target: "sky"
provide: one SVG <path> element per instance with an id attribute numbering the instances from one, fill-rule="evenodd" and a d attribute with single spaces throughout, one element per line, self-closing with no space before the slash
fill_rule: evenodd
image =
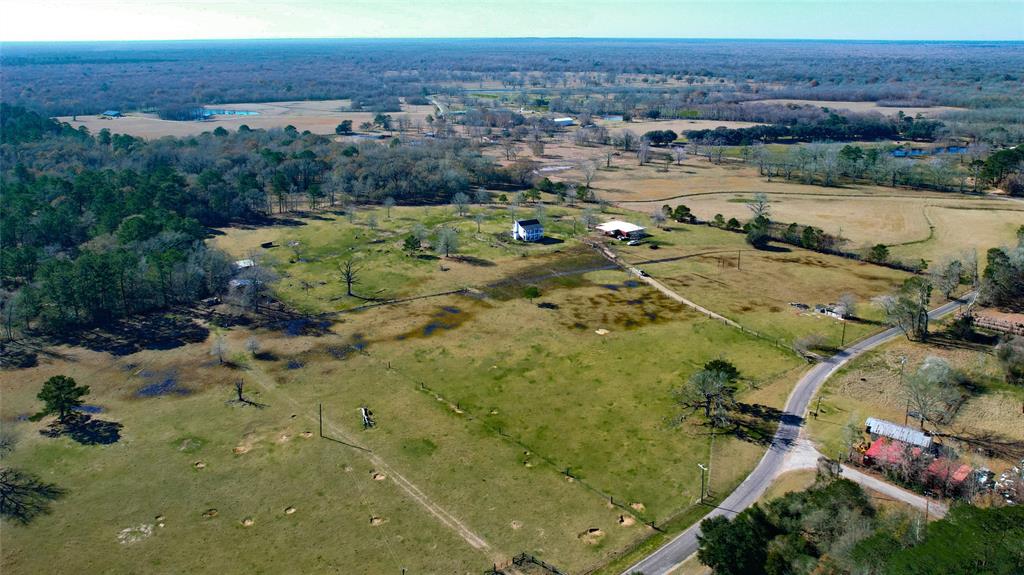
<path id="1" fill-rule="evenodd" d="M 765 38 L 900 40 L 1024 40 L 1024 0 L 529 0 L 8 0 L 0 0 L 0 41 L 176 40 L 185 39 L 303 38 L 573 37 L 632 38 Z"/>

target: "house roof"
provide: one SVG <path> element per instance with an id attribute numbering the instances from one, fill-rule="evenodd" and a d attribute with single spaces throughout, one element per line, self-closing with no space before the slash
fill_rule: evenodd
<path id="1" fill-rule="evenodd" d="M 925 432 L 887 421 L 869 417 L 866 421 L 866 425 L 869 433 L 894 439 L 921 447 L 926 448 L 930 446 L 932 442 L 932 438 Z"/>
<path id="2" fill-rule="evenodd" d="M 243 269 L 255 266 L 255 262 L 251 259 L 242 259 L 234 262 L 235 267 L 238 269 Z"/>
<path id="3" fill-rule="evenodd" d="M 606 233 L 618 231 L 626 234 L 644 230 L 644 228 L 640 226 L 627 222 L 618 220 L 611 220 L 611 221 L 598 225 L 597 229 Z"/>
<path id="4" fill-rule="evenodd" d="M 528 219 L 524 220 L 516 220 L 516 224 L 523 228 L 534 226 L 541 226 L 542 224 L 536 219 Z"/>
<path id="5" fill-rule="evenodd" d="M 927 467 L 927 473 L 931 476 L 941 481 L 947 479 L 952 483 L 958 484 L 964 481 L 970 474 L 973 469 L 968 465 L 957 462 L 947 458 L 937 458 Z"/>
<path id="6" fill-rule="evenodd" d="M 558 117 L 560 118 L 555 118 L 551 121 L 558 122 L 573 122 L 574 120 L 573 118 L 569 117 Z"/>
<path id="7" fill-rule="evenodd" d="M 898 464 L 905 460 L 907 453 L 907 448 L 912 447 L 908 444 L 900 441 L 883 437 L 874 441 L 865 453 L 866 456 L 880 463 L 889 464 Z M 918 447 L 913 447 L 910 452 L 913 457 L 919 456 L 922 450 Z"/>

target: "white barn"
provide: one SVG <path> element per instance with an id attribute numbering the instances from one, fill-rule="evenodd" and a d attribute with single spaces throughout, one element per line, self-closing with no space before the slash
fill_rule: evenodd
<path id="1" fill-rule="evenodd" d="M 543 237 L 544 233 L 543 225 L 536 219 L 529 219 L 525 220 L 516 220 L 513 225 L 512 232 L 513 239 L 523 241 L 533 242 L 538 241 Z"/>
<path id="2" fill-rule="evenodd" d="M 566 127 L 574 125 L 574 119 L 570 117 L 561 117 L 559 118 L 554 118 L 552 121 L 556 126 L 561 127 Z"/>
<path id="3" fill-rule="evenodd" d="M 612 220 L 595 227 L 606 235 L 622 239 L 637 239 L 646 236 L 645 228 L 632 223 L 618 220 Z"/>

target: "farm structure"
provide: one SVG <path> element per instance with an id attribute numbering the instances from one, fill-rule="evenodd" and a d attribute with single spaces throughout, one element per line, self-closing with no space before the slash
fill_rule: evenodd
<path id="1" fill-rule="evenodd" d="M 554 118 L 552 121 L 556 126 L 561 127 L 566 127 L 574 125 L 575 123 L 574 119 L 570 117 L 562 117 L 558 118 Z"/>
<path id="2" fill-rule="evenodd" d="M 512 232 L 513 239 L 531 242 L 539 241 L 544 236 L 544 228 L 540 221 L 536 219 L 528 219 L 526 220 L 516 220 L 513 225 Z"/>
<path id="3" fill-rule="evenodd" d="M 638 239 L 646 236 L 645 228 L 632 223 L 619 220 L 613 220 L 599 225 L 596 228 L 607 236 L 623 239 Z"/>
<path id="4" fill-rule="evenodd" d="M 912 428 L 876 418 L 870 417 L 866 421 L 866 431 L 874 438 L 883 437 L 924 448 L 930 447 L 932 443 L 932 438 L 926 433 Z"/>

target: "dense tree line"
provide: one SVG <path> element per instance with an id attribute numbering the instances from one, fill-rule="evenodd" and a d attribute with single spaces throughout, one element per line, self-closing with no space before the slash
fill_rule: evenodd
<path id="1" fill-rule="evenodd" d="M 190 118 L 201 105 L 233 102 L 349 98 L 353 109 L 396 112 L 401 97 L 408 103 L 425 103 L 425 94 L 463 95 L 486 82 L 501 82 L 517 106 L 541 105 L 551 112 L 595 115 L 613 113 L 639 118 L 698 118 L 782 123 L 820 118 L 824 112 L 817 106 L 759 104 L 765 98 L 794 98 L 824 101 L 876 101 L 889 106 L 950 105 L 969 109 L 949 113 L 952 134 L 1003 146 L 1024 139 L 1024 115 L 1019 94 L 1022 54 L 1011 44 L 638 40 L 336 40 L 161 42 L 131 44 L 87 43 L 6 46 L 0 60 L 5 72 L 0 81 L 4 101 L 29 106 L 50 115 L 93 114 L 109 109 L 157 111 L 166 117 Z"/>
<path id="2" fill-rule="evenodd" d="M 9 338 L 19 329 L 101 324 L 155 309 L 191 302 L 223 290 L 233 271 L 224 255 L 203 246 L 210 228 L 240 221 L 257 221 L 274 212 L 341 206 L 353 202 L 445 203 L 476 185 L 508 182 L 529 172 L 501 169 L 463 139 L 424 141 L 403 145 L 395 138 L 389 146 L 372 141 L 355 147 L 291 128 L 265 131 L 242 127 L 234 134 L 221 128 L 189 139 L 164 138 L 150 142 L 104 130 L 93 136 L 20 108 L 4 106 L 0 154 L 2 162 L 0 209 L 0 280 L 3 290 L 3 328 Z"/>
<path id="3" fill-rule="evenodd" d="M 994 248 L 987 250 L 987 265 L 981 277 L 980 299 L 985 304 L 1018 311 L 1024 309 L 1024 224 L 1018 230 L 1018 245 L 1014 248 Z"/>
<path id="4" fill-rule="evenodd" d="M 725 145 L 749 145 L 756 142 L 765 143 L 795 141 L 807 142 L 818 141 L 873 141 L 889 139 L 934 140 L 936 133 L 943 125 L 941 121 L 901 116 L 891 120 L 880 115 L 854 114 L 843 115 L 831 113 L 824 119 L 788 124 L 775 124 L 733 129 L 722 127 L 711 130 L 697 130 L 685 132 L 690 140 L 715 140 Z"/>
<path id="5" fill-rule="evenodd" d="M 983 509 L 965 505 L 955 506 L 945 518 L 926 525 L 922 517 L 894 512 L 879 514 L 861 488 L 848 480 L 819 478 L 818 482 L 806 491 L 789 493 L 765 504 L 756 504 L 732 518 L 716 517 L 702 522 L 698 558 L 720 575 L 761 573 L 771 575 L 802 573 L 916 575 L 939 573 L 971 573 L 1000 575 L 1020 572 L 1024 567 L 1021 542 L 1024 537 L 1024 508 L 1017 506 Z"/>

